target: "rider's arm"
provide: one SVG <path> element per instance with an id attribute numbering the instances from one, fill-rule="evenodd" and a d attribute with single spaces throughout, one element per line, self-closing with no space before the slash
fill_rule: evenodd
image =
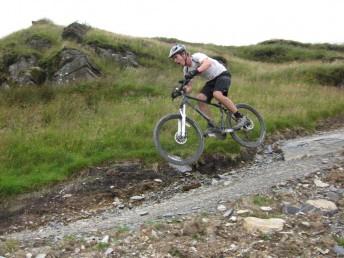
<path id="1" fill-rule="evenodd" d="M 209 58 L 204 58 L 206 59 L 202 60 L 201 64 L 197 69 L 199 73 L 201 73 L 205 71 L 211 66 L 211 62 L 210 62 Z"/>

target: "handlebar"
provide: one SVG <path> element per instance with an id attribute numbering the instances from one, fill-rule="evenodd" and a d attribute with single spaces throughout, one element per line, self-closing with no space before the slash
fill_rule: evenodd
<path id="1" fill-rule="evenodd" d="M 184 79 L 179 81 L 180 86 L 179 87 L 174 89 L 171 94 L 172 100 L 179 96 L 183 95 L 184 91 L 184 86 L 185 86 L 192 80 L 190 79 Z"/>

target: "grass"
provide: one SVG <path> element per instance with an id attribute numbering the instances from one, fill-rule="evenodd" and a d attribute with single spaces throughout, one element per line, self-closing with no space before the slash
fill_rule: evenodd
<path id="1" fill-rule="evenodd" d="M 170 93 L 181 75 L 181 69 L 167 59 L 170 44 L 156 39 L 133 38 L 114 34 L 92 28 L 87 34 L 82 45 L 62 40 L 59 36 L 62 30 L 59 26 L 44 23 L 13 34 L 0 40 L 0 78 L 2 67 L 13 58 L 24 53 L 29 55 L 34 54 L 38 56 L 41 64 L 49 66 L 53 57 L 64 46 L 79 48 L 90 56 L 103 72 L 103 78 L 94 81 L 76 83 L 72 85 L 56 87 L 51 85 L 19 87 L 0 90 L 0 195 L 5 196 L 36 190 L 43 186 L 66 180 L 72 174 L 87 166 L 92 166 L 105 162 L 133 159 L 140 159 L 147 163 L 161 161 L 152 143 L 152 132 L 155 124 L 162 115 L 177 112 L 179 103 L 170 99 Z M 230 62 L 233 78 L 230 96 L 236 103 L 244 102 L 253 105 L 265 118 L 269 134 L 281 129 L 303 127 L 311 131 L 320 119 L 344 114 L 344 96 L 342 88 L 332 86 L 331 80 L 318 79 L 317 74 L 326 74 L 320 78 L 332 78 L 335 73 L 340 79 L 342 63 L 321 63 L 317 61 L 311 61 L 295 63 L 275 64 L 252 61 L 235 56 L 235 51 L 231 48 L 203 44 L 195 45 L 188 44 L 189 49 L 223 57 Z M 138 55 L 140 68 L 124 68 L 98 57 L 86 44 L 97 41 L 107 45 L 129 49 Z M 210 139 L 206 143 L 206 153 L 238 154 L 240 146 L 231 140 L 221 141 Z M 39 53 L 25 45 L 26 39 L 38 34 L 52 41 L 52 48 Z M 194 84 L 194 92 L 199 91 L 203 84 L 203 80 L 197 79 Z M 204 123 L 195 113 L 189 114 L 204 127 Z"/>
<path id="2" fill-rule="evenodd" d="M 338 245 L 342 247 L 344 247 L 344 237 L 336 237 L 335 239 Z"/>
<path id="3" fill-rule="evenodd" d="M 11 239 L 9 239 L 5 241 L 0 243 L 0 255 L 6 255 L 8 253 L 12 253 L 18 250 L 19 250 L 20 246 L 19 242 L 17 240 Z"/>
<path id="4" fill-rule="evenodd" d="M 255 205 L 260 206 L 266 206 L 272 203 L 273 203 L 273 199 L 272 201 L 271 198 L 267 196 L 257 195 L 253 197 L 253 200 L 252 200 Z"/>

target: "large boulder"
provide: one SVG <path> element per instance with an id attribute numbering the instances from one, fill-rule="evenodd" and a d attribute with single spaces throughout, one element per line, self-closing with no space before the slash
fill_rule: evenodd
<path id="1" fill-rule="evenodd" d="M 83 39 L 84 36 L 90 28 L 89 26 L 75 22 L 64 28 L 62 35 L 62 38 L 65 39 L 74 40 L 80 43 L 84 40 Z"/>
<path id="2" fill-rule="evenodd" d="M 88 56 L 79 50 L 70 48 L 65 48 L 60 51 L 53 62 L 53 69 L 52 76 L 51 80 L 58 84 L 64 84 L 72 82 L 78 80 L 87 80 L 96 78 L 100 76 L 101 74 L 100 70 L 89 60 Z"/>
<path id="3" fill-rule="evenodd" d="M 23 57 L 19 57 L 17 61 L 10 65 L 9 65 L 8 69 L 10 80 L 20 85 L 37 85 L 41 84 L 45 81 L 46 75 L 45 71 L 37 65 L 37 58 L 33 56 L 27 56 L 29 57 L 21 56 Z"/>

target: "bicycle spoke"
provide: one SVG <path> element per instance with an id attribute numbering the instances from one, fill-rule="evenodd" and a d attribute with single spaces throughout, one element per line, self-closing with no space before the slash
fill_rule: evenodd
<path id="1" fill-rule="evenodd" d="M 258 147 L 263 141 L 265 137 L 265 124 L 263 119 L 257 111 L 248 105 L 244 104 L 238 104 L 238 108 L 239 112 L 248 118 L 250 122 L 245 126 L 239 130 L 235 131 L 231 134 L 234 140 L 235 140 L 242 145 L 248 147 Z M 229 119 L 229 123 L 232 128 L 236 125 L 235 118 L 231 116 Z"/>
<path id="2" fill-rule="evenodd" d="M 199 158 L 203 150 L 204 145 L 203 141 L 203 137 L 201 132 L 199 128 L 191 121 L 187 121 L 185 130 L 186 130 L 184 137 L 178 130 L 178 120 L 180 120 L 180 116 L 176 115 L 172 115 L 164 119 L 163 119 L 157 127 L 154 134 L 154 139 L 159 152 L 162 156 L 170 162 L 178 164 L 184 164 L 192 162 Z"/>

